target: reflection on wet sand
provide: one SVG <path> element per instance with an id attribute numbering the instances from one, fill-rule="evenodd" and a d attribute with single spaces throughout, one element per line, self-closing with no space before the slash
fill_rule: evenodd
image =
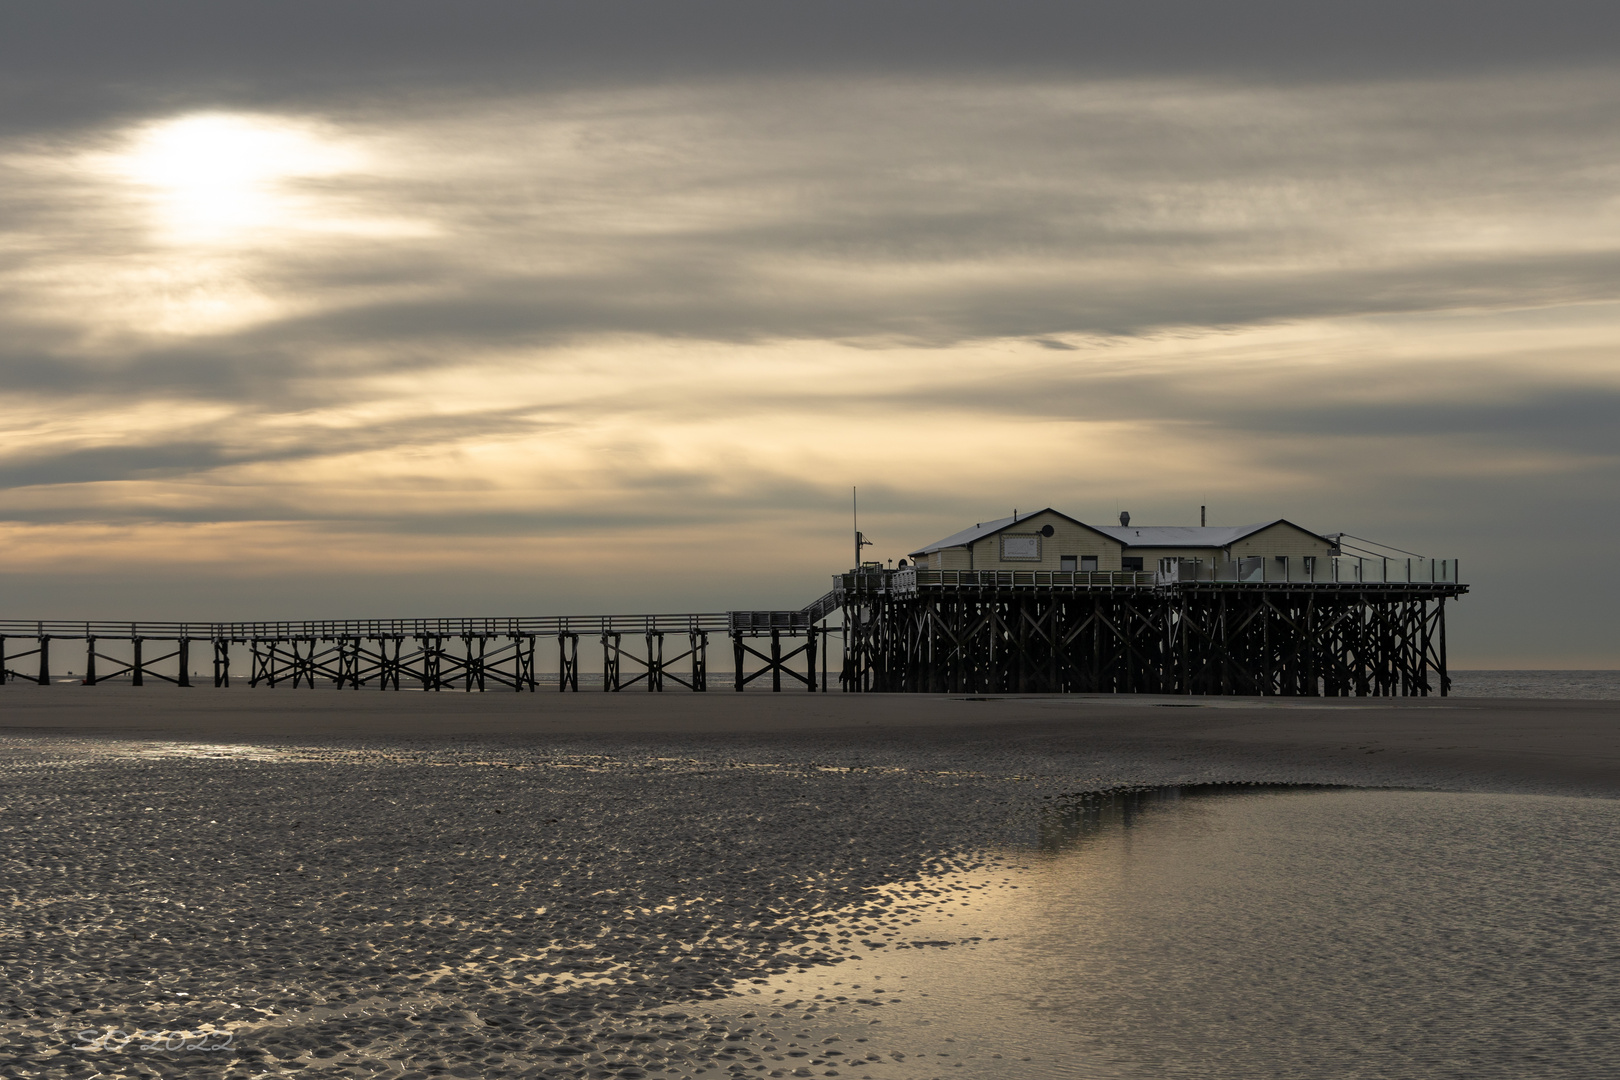
<path id="1" fill-rule="evenodd" d="M 1066 1077 L 1589 1076 L 1605 1067 L 1610 1014 L 1620 1006 L 1620 943 L 1605 882 L 1620 804 L 1597 800 L 1302 787 L 1199 785 L 1097 793 L 1052 800 L 1029 847 L 1002 852 L 1002 866 L 930 880 L 904 938 L 839 967 L 836 975 L 772 979 L 771 989 L 829 994 L 838 986 L 904 987 L 886 1006 L 804 1031 L 811 1038 L 859 1031 L 876 1050 L 902 1056 L 877 1075 L 896 1078 L 1005 1076 L 1013 1062 L 1024 1075 Z"/>
<path id="2" fill-rule="evenodd" d="M 1273 793 L 1297 793 L 1316 790 L 1340 790 L 1334 785 L 1272 784 L 1236 784 L 1224 783 L 1150 787 L 1138 787 L 1080 793 L 1054 797 L 1040 816 L 1038 850 L 1049 855 L 1083 847 L 1089 842 L 1135 826 L 1145 814 L 1178 808 L 1185 803 L 1196 800 Z"/>
<path id="3" fill-rule="evenodd" d="M 161 1073 L 177 1064 L 113 1032 L 230 1033 L 229 1047 L 186 1059 L 190 1076 L 699 1076 L 741 1072 L 774 1076 L 1357 1076 L 1463 1067 L 1470 1076 L 1508 1075 L 1538 1061 L 1537 1075 L 1591 1075 L 1607 1017 L 1620 1007 L 1619 963 L 1606 896 L 1618 804 L 1598 800 L 1333 789 L 1200 786 L 1150 789 L 1081 781 L 1070 758 L 895 745 L 830 752 L 820 745 L 683 743 L 277 745 L 78 740 L 9 743 L 3 817 L 14 894 L 0 960 L 32 981 L 3 1027 L 11 1076 Z"/>

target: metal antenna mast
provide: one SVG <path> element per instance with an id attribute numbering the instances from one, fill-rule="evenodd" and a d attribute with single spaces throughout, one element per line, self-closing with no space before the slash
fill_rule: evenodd
<path id="1" fill-rule="evenodd" d="M 855 558 L 854 569 L 860 570 L 862 550 L 864 546 L 872 546 L 873 542 L 866 539 L 858 529 L 858 489 L 852 485 L 852 510 L 854 530 L 855 550 Z"/>

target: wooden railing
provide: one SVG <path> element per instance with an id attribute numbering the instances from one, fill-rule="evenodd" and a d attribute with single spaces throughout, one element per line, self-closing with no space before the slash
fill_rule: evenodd
<path id="1" fill-rule="evenodd" d="M 889 593 L 908 596 L 921 587 L 971 588 L 1148 587 L 1155 584 L 1156 574 L 1143 571 L 943 570 L 908 570 L 842 575 L 835 576 L 836 593 Z"/>
<path id="2" fill-rule="evenodd" d="M 452 637 L 490 635 L 532 635 L 712 631 L 727 631 L 732 624 L 727 612 L 703 613 L 564 616 L 405 618 L 389 619 L 208 622 L 22 620 L 0 620 L 0 637 L 103 638 L 177 640 L 334 640 L 340 638 L 389 638 Z"/>
<path id="3" fill-rule="evenodd" d="M 833 597 L 841 601 L 844 596 L 877 595 L 912 596 L 921 589 L 950 588 L 998 589 L 1109 588 L 1145 588 L 1203 582 L 1228 583 L 1353 585 L 1460 585 L 1458 559 L 1389 559 L 1342 557 L 1265 557 L 1209 562 L 1185 559 L 1164 559 L 1156 570 L 1130 571 L 972 570 L 873 570 L 835 575 Z"/>
<path id="4" fill-rule="evenodd" d="M 1162 559 L 1156 578 L 1159 584 L 1178 584 L 1188 582 L 1222 582 L 1300 584 L 1399 584 L 1456 585 L 1460 583 L 1458 559 L 1394 558 L 1267 556 L 1252 556 L 1234 560 Z"/>

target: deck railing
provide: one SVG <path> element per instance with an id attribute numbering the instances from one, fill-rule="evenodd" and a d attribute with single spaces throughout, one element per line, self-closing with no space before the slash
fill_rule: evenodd
<path id="1" fill-rule="evenodd" d="M 835 595 L 913 595 L 921 588 L 995 588 L 999 589 L 1104 588 L 1140 588 L 1202 582 L 1299 584 L 1459 584 L 1457 559 L 1404 558 L 1290 557 L 1249 557 L 1233 560 L 1163 559 L 1156 570 L 1130 571 L 962 570 L 876 570 L 834 575 Z"/>
<path id="2" fill-rule="evenodd" d="M 1256 556 L 1233 560 L 1163 559 L 1155 576 L 1157 584 L 1177 584 L 1185 582 L 1224 582 L 1300 584 L 1459 584 L 1458 559 L 1325 557 Z"/>
<path id="3" fill-rule="evenodd" d="M 0 620 L 0 638 L 89 638 L 234 641 L 359 638 L 445 638 L 486 635 L 533 635 L 726 631 L 808 627 L 828 618 L 849 595 L 915 595 L 919 588 L 1139 588 L 1203 582 L 1302 584 L 1459 584 L 1457 559 L 1323 557 L 1258 557 L 1216 561 L 1164 559 L 1155 571 L 943 570 L 875 570 L 835 575 L 833 590 L 803 609 L 663 614 L 219 622 Z"/>
<path id="4" fill-rule="evenodd" d="M 781 609 L 777 610 L 762 609 L 760 610 L 740 610 L 729 612 L 729 629 L 738 630 L 802 629 L 811 626 L 813 622 L 810 610 Z"/>
<path id="5" fill-rule="evenodd" d="M 879 593 L 912 594 L 920 587 L 1015 588 L 1090 587 L 1146 587 L 1156 584 L 1156 574 L 1145 571 L 1052 571 L 1030 570 L 923 570 L 908 569 L 876 573 L 843 574 L 835 576 L 835 593 Z"/>
<path id="6" fill-rule="evenodd" d="M 726 631 L 732 626 L 727 612 L 705 613 L 519 617 L 472 617 L 226 622 L 0 620 L 0 637 L 106 638 L 131 639 L 135 638 L 250 641 L 303 639 L 452 637 L 486 635 L 532 635 L 710 631 Z"/>

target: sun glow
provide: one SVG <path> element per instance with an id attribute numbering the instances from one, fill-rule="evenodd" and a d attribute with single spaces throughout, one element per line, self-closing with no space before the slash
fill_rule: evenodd
<path id="1" fill-rule="evenodd" d="M 88 245 L 75 265 L 62 267 L 60 300 L 72 293 L 70 318 L 98 348 L 134 337 L 216 334 L 354 302 L 361 291 L 286 289 L 285 260 L 334 266 L 377 257 L 379 245 L 430 243 L 443 233 L 438 221 L 391 196 L 408 155 L 375 127 L 341 126 L 313 117 L 256 113 L 202 112 L 154 119 L 108 134 L 97 147 L 65 157 L 0 155 L 0 161 L 39 179 L 42 190 L 54 180 L 64 189 L 80 188 L 87 233 L 116 244 Z"/>
<path id="2" fill-rule="evenodd" d="M 270 231 L 319 227 L 322 216 L 313 193 L 298 191 L 299 183 L 355 172 L 363 163 L 363 154 L 331 137 L 312 124 L 283 118 L 240 114 L 196 114 L 151 124 L 137 131 L 129 150 L 113 157 L 113 171 L 148 192 L 161 234 L 169 241 L 192 244 L 234 243 Z"/>

